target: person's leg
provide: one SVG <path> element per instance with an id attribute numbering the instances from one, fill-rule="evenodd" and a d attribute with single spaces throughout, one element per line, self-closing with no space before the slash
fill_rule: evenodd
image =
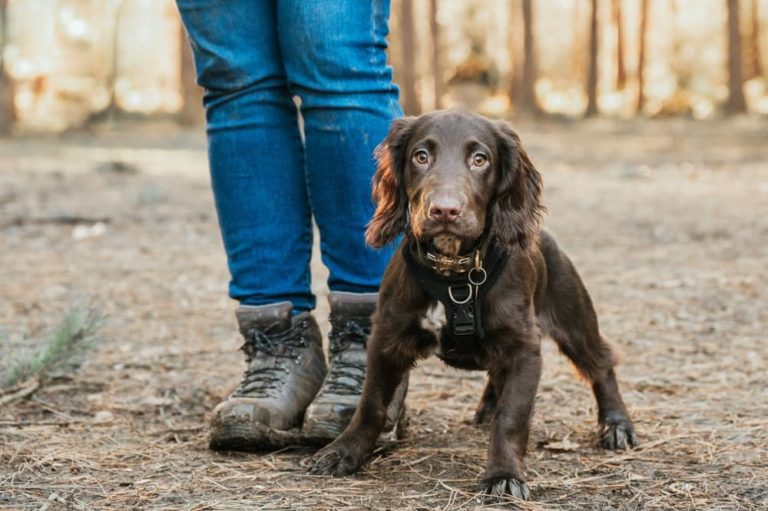
<path id="1" fill-rule="evenodd" d="M 278 43 L 276 2 L 272 0 L 248 1 L 176 0 L 193 49 L 199 84 L 204 88 L 211 177 L 220 226 L 231 275 L 230 296 L 245 305 L 261 305 L 284 301 L 292 301 L 295 313 L 314 308 L 309 267 L 312 240 L 311 219 L 306 187 L 303 147 L 298 126 L 296 109 L 289 92 Z"/>
<path id="2" fill-rule="evenodd" d="M 394 250 L 390 247 L 377 251 L 366 246 L 363 238 L 365 226 L 372 216 L 374 208 L 370 197 L 371 181 L 375 167 L 373 150 L 385 137 L 392 119 L 401 116 L 397 88 L 392 82 L 392 72 L 386 61 L 386 36 L 388 32 L 389 0 L 345 0 L 334 2 L 315 0 L 291 0 L 279 2 L 278 19 L 281 50 L 290 87 L 301 99 L 301 111 L 304 118 L 306 167 L 310 201 L 320 233 L 322 258 L 330 273 L 328 284 L 331 291 L 363 293 L 377 291 L 384 270 Z"/>
<path id="3" fill-rule="evenodd" d="M 321 389 L 306 412 L 302 431 L 305 441 L 320 443 L 333 439 L 346 426 L 358 402 L 366 363 L 366 345 L 381 278 L 395 247 L 377 251 L 365 246 L 364 231 L 375 210 L 371 200 L 371 181 L 375 168 L 373 150 L 386 136 L 391 120 L 402 115 L 391 71 L 386 62 L 386 35 L 388 31 L 389 0 L 345 0 L 334 2 L 315 0 L 285 0 L 278 5 L 278 25 L 281 50 L 290 87 L 301 99 L 301 111 L 304 118 L 306 167 L 310 201 L 320 232 L 322 258 L 330 273 L 328 283 L 331 293 L 330 369 Z M 394 428 L 400 417 L 407 383 L 403 383 L 387 414 L 390 428 Z"/>
<path id="4" fill-rule="evenodd" d="M 176 0 L 193 47 L 199 84 L 204 87 L 212 184 L 231 275 L 230 295 L 241 302 L 237 315 L 248 365 L 239 387 L 213 411 L 210 447 L 219 450 L 256 450 L 296 443 L 296 432 L 307 406 L 316 394 L 327 371 L 319 328 L 308 310 L 315 306 L 310 289 L 311 221 L 297 113 L 288 89 L 278 44 L 276 2 L 272 0 Z"/>

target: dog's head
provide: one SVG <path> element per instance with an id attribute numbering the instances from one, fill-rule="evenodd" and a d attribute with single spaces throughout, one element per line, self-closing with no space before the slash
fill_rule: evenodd
<path id="1" fill-rule="evenodd" d="M 394 120 L 388 135 L 376 150 L 378 165 L 373 181 L 373 198 L 377 205 L 374 216 L 366 230 L 366 242 L 373 247 L 380 247 L 391 242 L 401 233 L 407 230 L 421 243 L 430 243 L 439 251 L 447 255 L 455 255 L 470 248 L 484 233 L 493 236 L 509 248 L 519 247 L 525 250 L 535 238 L 543 209 L 541 202 L 541 177 L 522 148 L 519 137 L 506 122 L 489 120 L 479 115 L 450 110 Z"/>

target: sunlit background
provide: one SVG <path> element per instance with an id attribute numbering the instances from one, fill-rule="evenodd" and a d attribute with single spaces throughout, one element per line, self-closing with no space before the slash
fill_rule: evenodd
<path id="1" fill-rule="evenodd" d="M 490 114 L 533 113 L 578 117 L 586 114 L 618 117 L 647 116 L 685 116 L 702 120 L 744 111 L 763 116 L 768 114 L 765 65 L 768 39 L 760 34 L 768 18 L 768 0 L 393 0 L 390 56 L 406 110 L 410 113 L 459 104 Z M 59 131 L 80 127 L 109 116 L 128 114 L 177 116 L 188 122 L 200 122 L 200 94 L 194 85 L 194 73 L 174 0 L 2 0 L 4 27 L 2 39 L 3 75 L 1 86 L 4 128 L 16 131 Z M 735 30 L 729 29 L 729 13 L 736 18 Z M 729 52 L 729 42 L 740 50 Z M 590 90 L 594 105 L 590 108 Z"/>

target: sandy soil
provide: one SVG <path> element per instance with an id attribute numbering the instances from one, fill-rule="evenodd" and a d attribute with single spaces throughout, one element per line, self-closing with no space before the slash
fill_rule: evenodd
<path id="1" fill-rule="evenodd" d="M 474 492 L 486 458 L 487 429 L 469 424 L 485 376 L 451 369 L 431 359 L 414 370 L 408 402 L 411 417 L 407 437 L 394 447 L 380 451 L 361 475 L 339 479 L 307 476 L 305 466 L 311 450 L 296 448 L 269 454 L 216 454 L 206 448 L 207 414 L 236 384 L 243 367 L 233 316 L 234 305 L 226 296 L 227 275 L 206 173 L 204 138 L 200 134 L 146 125 L 55 139 L 0 140 L 0 368 L 20 349 L 44 337 L 71 304 L 91 299 L 108 316 L 102 340 L 78 373 L 49 383 L 30 398 L 0 408 L 0 509 L 471 509 L 481 505 Z M 519 130 L 546 182 L 547 227 L 555 233 L 580 270 L 596 303 L 604 333 L 623 353 L 619 377 L 643 446 L 631 452 L 605 452 L 595 447 L 595 408 L 591 394 L 548 340 L 526 471 L 535 501 L 524 509 L 768 510 L 768 342 L 768 125 L 750 119 L 736 122 L 697 124 L 681 121 L 621 124 L 599 121 L 586 124 L 523 124 Z M 324 295 L 324 271 L 315 259 L 315 285 Z"/>

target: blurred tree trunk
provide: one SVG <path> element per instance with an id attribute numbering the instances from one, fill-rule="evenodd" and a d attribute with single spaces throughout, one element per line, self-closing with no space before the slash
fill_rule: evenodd
<path id="1" fill-rule="evenodd" d="M 683 90 L 688 88 L 690 81 L 690 73 L 685 63 L 683 54 L 684 38 L 680 36 L 678 9 L 678 0 L 669 0 L 669 8 L 672 27 L 670 31 L 670 35 L 672 44 L 671 54 L 669 58 L 671 63 L 671 71 L 674 76 L 675 88 L 673 93 L 673 97 L 678 96 L 679 91 Z"/>
<path id="2" fill-rule="evenodd" d="M 438 21 L 438 0 L 430 0 L 430 12 L 429 10 L 430 31 L 432 43 L 432 60 L 431 64 L 434 83 L 434 108 L 438 109 L 442 108 L 442 97 L 444 94 L 444 75 L 441 58 L 440 27 Z"/>
<path id="3" fill-rule="evenodd" d="M 528 115 L 541 113 L 536 99 L 535 86 L 537 75 L 535 44 L 534 20 L 532 0 L 522 0 L 523 30 L 523 59 L 521 69 L 521 74 L 514 104 L 516 111 L 522 115 Z"/>
<path id="4" fill-rule="evenodd" d="M 509 11 L 509 18 L 507 22 L 509 29 L 508 45 L 510 58 L 509 67 L 508 96 L 510 103 L 514 106 L 519 93 L 521 71 L 519 53 L 520 55 L 519 34 L 517 27 L 518 16 L 516 13 L 519 6 L 519 0 L 510 0 Z"/>
<path id="5" fill-rule="evenodd" d="M 585 116 L 590 117 L 597 115 L 598 111 L 597 98 L 598 74 L 598 0 L 591 0 L 590 24 L 589 39 L 589 54 L 587 84 L 587 93 L 588 101 Z"/>
<path id="6" fill-rule="evenodd" d="M 584 52 L 582 46 L 584 38 L 584 27 L 582 26 L 583 10 L 584 2 L 578 1 L 574 3 L 572 22 L 573 30 L 573 38 L 571 46 L 571 72 L 575 81 L 581 82 L 585 78 Z"/>
<path id="7" fill-rule="evenodd" d="M 416 37 L 413 13 L 413 0 L 401 0 L 400 23 L 400 33 L 402 53 L 402 68 L 403 74 L 402 78 L 399 82 L 402 92 L 402 104 L 405 114 L 410 115 L 418 115 L 420 112 L 420 105 L 418 95 L 416 89 Z"/>
<path id="8" fill-rule="evenodd" d="M 636 113 L 641 113 L 645 105 L 645 76 L 646 54 L 647 35 L 648 29 L 649 0 L 642 0 L 641 7 L 639 34 L 639 49 L 637 73 L 637 90 Z"/>
<path id="9" fill-rule="evenodd" d="M 7 0 L 0 0 L 0 134 L 8 134 L 16 120 L 16 113 L 14 101 L 14 86 L 13 81 L 6 71 L 5 64 L 5 60 L 3 57 L 7 41 L 8 26 L 7 9 L 8 4 Z"/>
<path id="10" fill-rule="evenodd" d="M 749 79 L 759 77 L 763 75 L 760 46 L 760 34 L 759 12 L 758 8 L 759 0 L 752 0 L 751 5 L 751 27 L 749 43 L 749 50 L 750 64 L 747 78 Z"/>
<path id="11" fill-rule="evenodd" d="M 626 69 L 625 58 L 623 19 L 622 20 L 621 0 L 613 0 L 613 9 L 614 21 L 616 25 L 617 47 L 617 64 L 616 87 L 619 90 L 623 90 L 626 85 Z"/>
<path id="12" fill-rule="evenodd" d="M 726 113 L 729 115 L 746 112 L 746 104 L 743 91 L 742 48 L 742 44 L 740 31 L 739 0 L 726 0 L 727 4 L 728 20 L 727 24 L 728 42 L 728 87 L 729 93 L 727 102 L 725 108 Z"/>
<path id="13" fill-rule="evenodd" d="M 196 75 L 192 51 L 183 25 L 179 23 L 180 65 L 180 73 L 181 91 L 183 104 L 178 116 L 179 122 L 185 125 L 194 125 L 201 124 L 204 118 L 204 110 L 202 104 L 202 91 L 196 82 Z"/>

